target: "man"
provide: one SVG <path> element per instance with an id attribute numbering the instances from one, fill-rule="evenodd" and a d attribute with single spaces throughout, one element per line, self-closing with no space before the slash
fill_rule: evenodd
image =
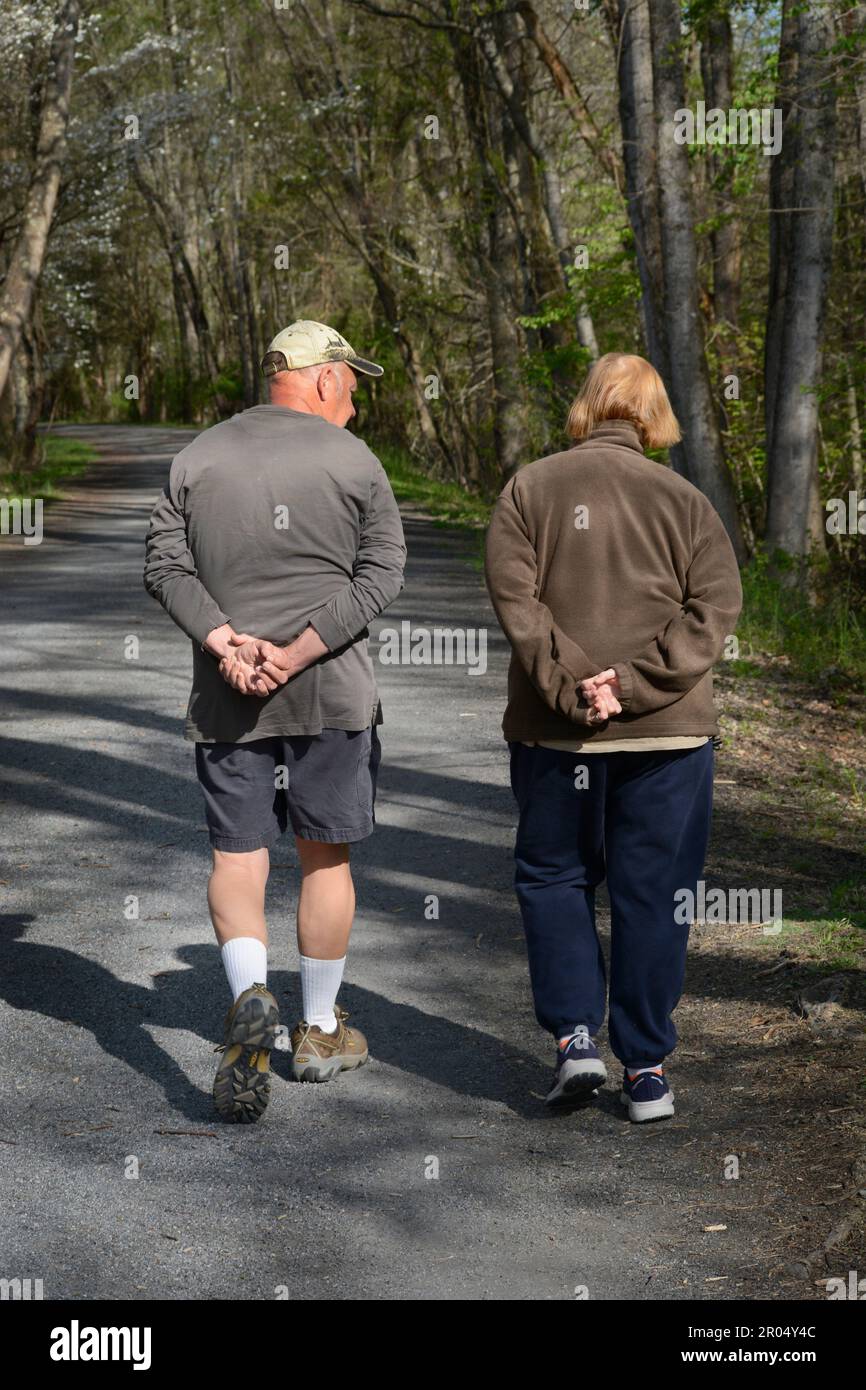
<path id="1" fill-rule="evenodd" d="M 298 321 L 277 335 L 261 364 L 269 384 L 269 404 L 253 407 L 201 433 L 172 463 L 168 486 L 153 512 L 147 539 L 145 586 L 193 642 L 193 681 L 185 733 L 194 743 L 214 859 L 207 900 L 233 998 L 213 1090 L 216 1108 L 225 1119 L 254 1123 L 269 1099 L 269 1058 L 279 1020 L 277 1001 L 266 987 L 267 941 L 264 906 L 270 846 L 291 822 L 302 872 L 297 922 L 304 1018 L 291 1035 L 294 1077 L 321 1082 L 367 1061 L 367 1043 L 337 1006 L 355 904 L 348 845 L 372 834 L 382 712 L 367 644 L 367 625 L 400 593 L 406 553 L 399 512 L 386 474 L 367 446 L 343 428 L 354 415 L 355 372 L 381 377 L 384 368 L 359 357 L 341 334 L 315 321 Z"/>

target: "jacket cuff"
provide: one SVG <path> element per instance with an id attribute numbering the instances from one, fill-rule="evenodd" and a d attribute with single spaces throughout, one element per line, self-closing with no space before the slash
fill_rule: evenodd
<path id="1" fill-rule="evenodd" d="M 572 722 L 583 728 L 591 730 L 596 730 L 606 728 L 609 723 L 609 719 L 599 720 L 590 719 L 591 707 L 579 703 L 572 718 Z"/>
<path id="2" fill-rule="evenodd" d="M 343 646 L 351 640 L 343 631 L 327 607 L 323 607 L 308 618 L 308 623 L 313 627 L 327 647 L 329 651 L 334 651 Z"/>
<path id="3" fill-rule="evenodd" d="M 626 712 L 633 698 L 634 692 L 634 678 L 630 663 L 622 663 L 612 665 L 619 680 L 621 691 L 620 702 L 623 712 Z"/>

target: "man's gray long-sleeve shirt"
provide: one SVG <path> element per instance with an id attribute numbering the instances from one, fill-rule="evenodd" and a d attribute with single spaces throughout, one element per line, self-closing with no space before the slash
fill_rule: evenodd
<path id="1" fill-rule="evenodd" d="M 317 416 L 278 406 L 260 404 L 203 432 L 173 460 L 167 488 L 153 510 L 146 546 L 145 587 L 193 641 L 193 684 L 186 721 L 186 738 L 203 742 L 245 742 L 270 736 L 316 734 L 326 727 L 359 730 L 382 720 L 373 667 L 367 648 L 367 625 L 400 593 L 406 552 L 400 516 L 387 476 L 375 456 L 359 438 Z M 284 645 L 311 623 L 329 649 L 329 654 L 265 698 L 235 692 L 220 676 L 216 659 L 200 649 L 210 631 L 228 622 L 234 630 Z"/>

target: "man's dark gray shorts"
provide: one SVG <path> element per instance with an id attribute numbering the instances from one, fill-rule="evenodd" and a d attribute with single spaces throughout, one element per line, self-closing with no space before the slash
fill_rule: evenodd
<path id="1" fill-rule="evenodd" d="M 264 738 L 243 743 L 196 743 L 196 769 L 204 796 L 211 846 L 227 852 L 247 852 L 273 845 L 290 823 L 296 837 L 330 843 L 357 842 L 373 832 L 376 779 L 382 750 L 374 727 L 359 732 L 328 728 L 317 735 Z"/>

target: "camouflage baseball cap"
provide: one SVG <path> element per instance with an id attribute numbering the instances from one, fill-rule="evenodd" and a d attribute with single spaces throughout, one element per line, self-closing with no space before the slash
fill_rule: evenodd
<path id="1" fill-rule="evenodd" d="M 335 361 L 345 361 L 356 371 L 375 377 L 383 376 L 383 366 L 358 356 L 345 338 L 333 328 L 315 321 L 301 320 L 284 329 L 274 337 L 261 364 L 263 375 L 269 376 L 285 370 L 293 370 Z"/>

